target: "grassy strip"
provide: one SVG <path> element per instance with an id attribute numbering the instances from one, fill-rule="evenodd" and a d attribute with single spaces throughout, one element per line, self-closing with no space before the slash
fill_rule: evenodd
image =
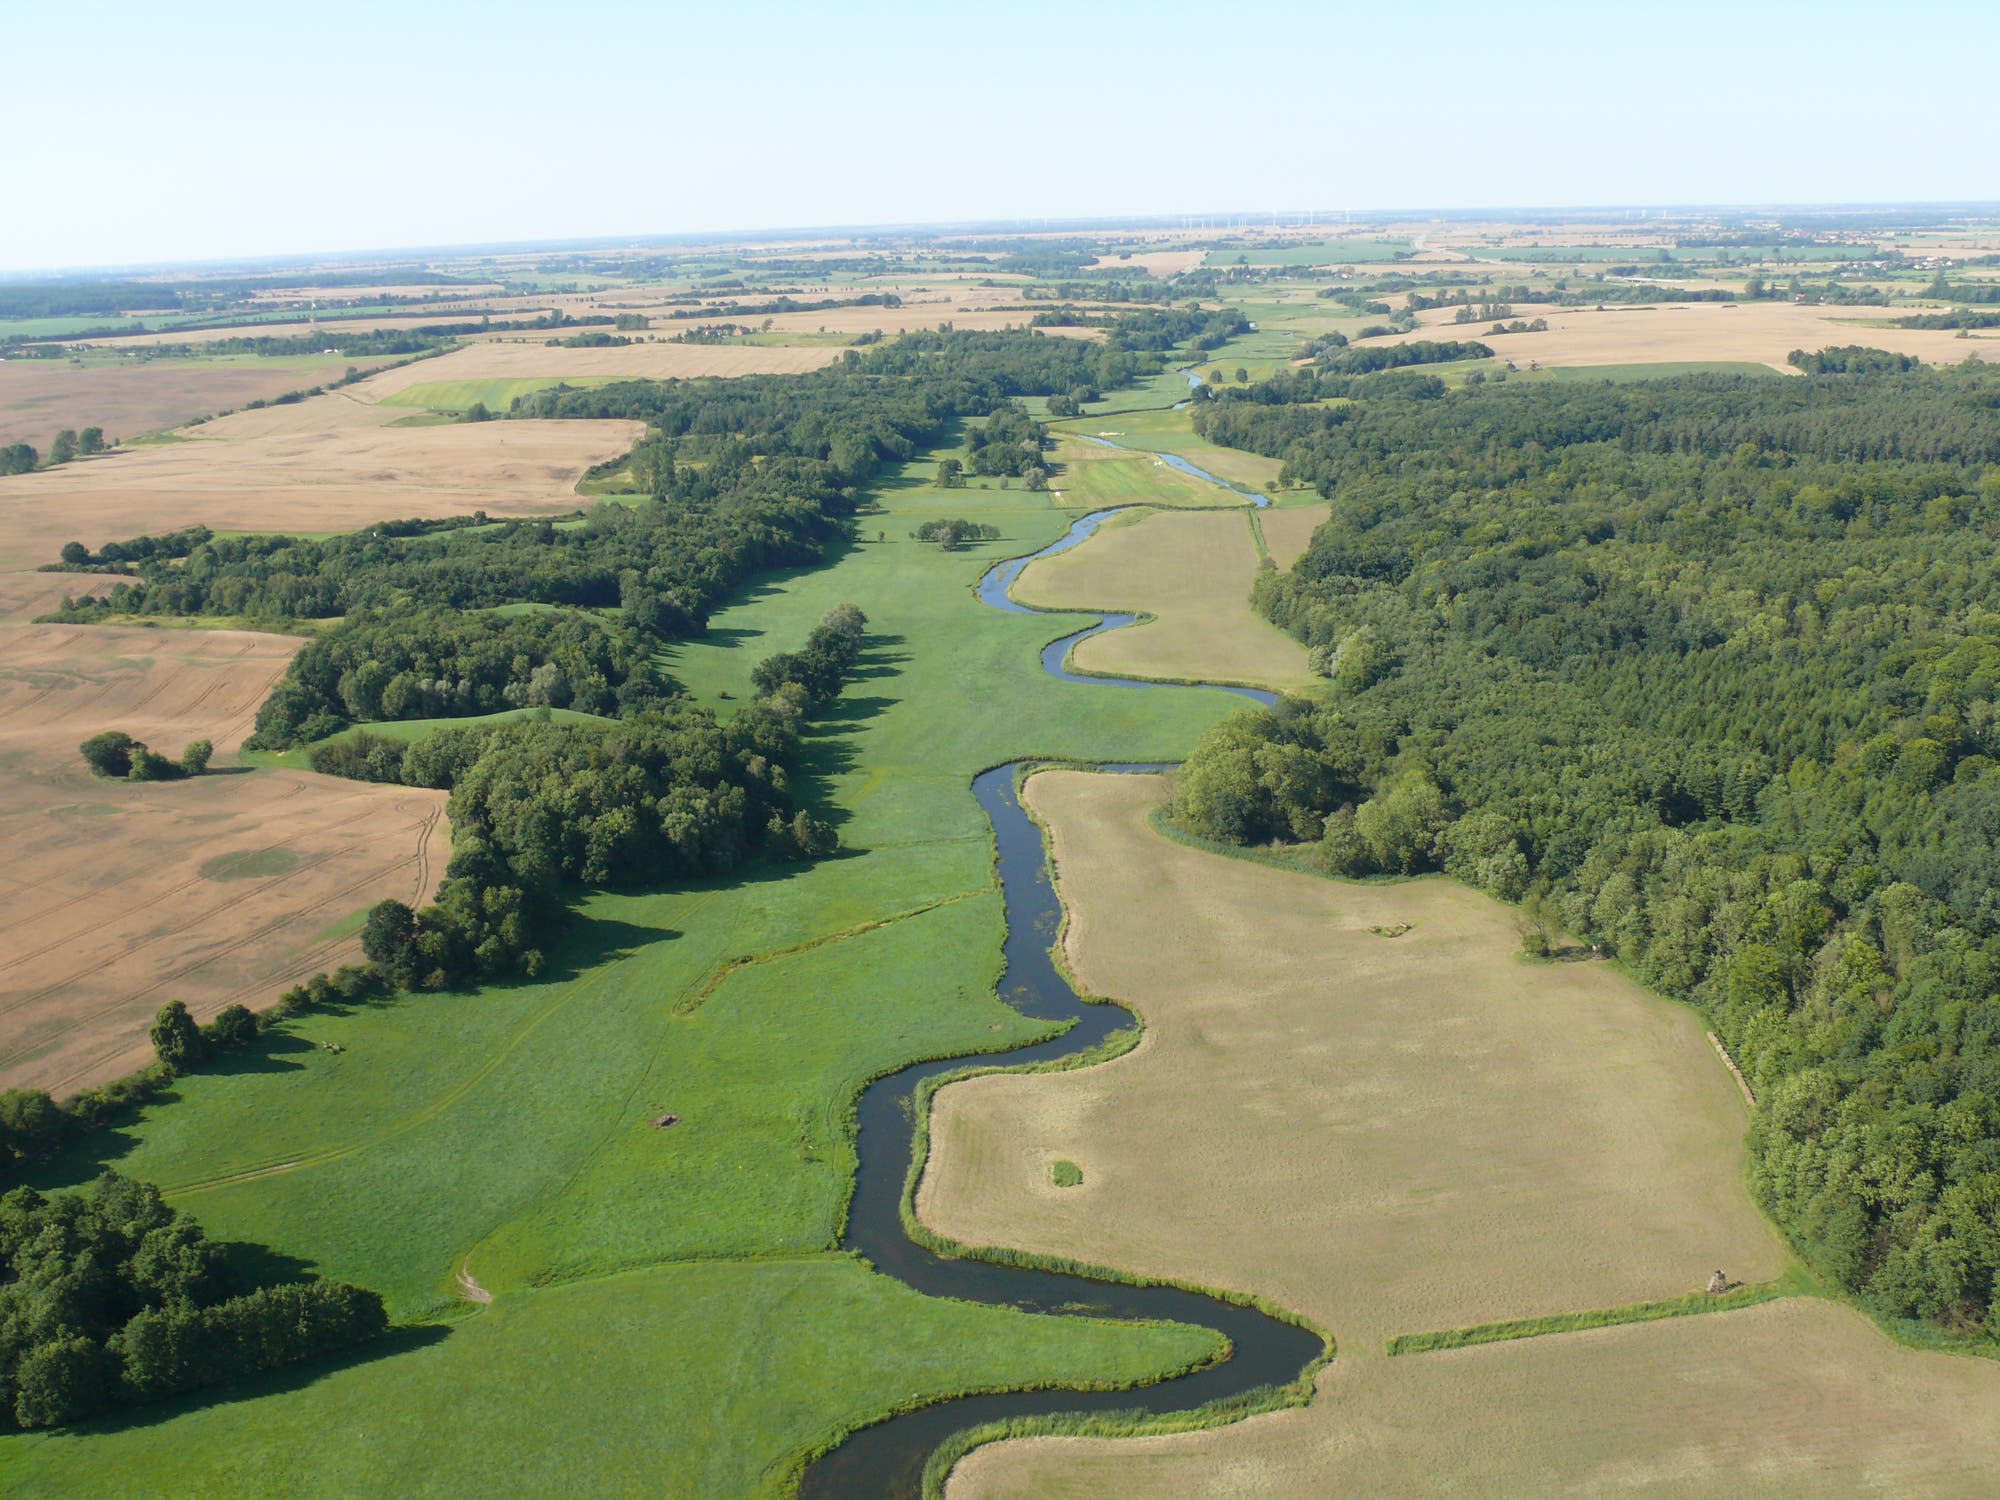
<path id="1" fill-rule="evenodd" d="M 1272 557 L 1260 519 L 1260 508 L 1251 508 L 1246 514 L 1254 545 L 1260 559 L 1260 566 L 1266 564 L 1275 567 L 1275 561 Z"/>
<path id="2" fill-rule="evenodd" d="M 1452 1330 L 1395 1336 L 1386 1341 L 1386 1352 L 1391 1356 L 1414 1354 L 1633 1323 L 1734 1310 L 1788 1297 L 1815 1294 L 1819 1288 L 1802 1267 L 1792 1266 L 1773 1281 L 1738 1287 L 1720 1296 L 1698 1291 L 1674 1298 L 1576 1313 L 1505 1321 Z"/>
<path id="3" fill-rule="evenodd" d="M 986 890 L 962 892 L 904 911 L 862 922 L 844 929 L 761 954 L 741 955 L 722 964 L 695 991 L 676 1000 L 672 1008 L 676 1016 L 690 1015 L 731 977 L 743 969 L 796 956 L 836 943 L 850 940 L 890 925 L 981 895 L 989 894 Z"/>

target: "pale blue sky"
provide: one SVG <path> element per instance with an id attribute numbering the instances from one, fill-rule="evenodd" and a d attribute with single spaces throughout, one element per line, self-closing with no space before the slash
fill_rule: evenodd
<path id="1" fill-rule="evenodd" d="M 0 220 L 0 269 L 439 244 L 804 225 L 1297 208 L 2000 199 L 1992 89 L 2000 4 L 1952 0 L 1897 5 L 1694 0 L 1676 5 L 1370 0 L 1365 3 L 907 3 L 537 4 L 359 0 L 343 5 L 0 0 L 8 67 L 0 95 L 0 151 L 10 208 Z"/>

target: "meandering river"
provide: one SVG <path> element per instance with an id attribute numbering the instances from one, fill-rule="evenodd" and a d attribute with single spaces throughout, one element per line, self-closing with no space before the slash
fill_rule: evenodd
<path id="1" fill-rule="evenodd" d="M 1006 1418 L 1067 1413 L 1182 1410 L 1294 1380 L 1322 1351 L 1318 1335 L 1247 1307 L 1170 1286 L 1141 1286 L 937 1255 L 909 1239 L 900 1212 L 913 1149 L 912 1096 L 932 1077 L 982 1063 L 1026 1064 L 1085 1052 L 1131 1020 L 1120 1006 L 1083 1003 L 1056 967 L 1050 951 L 1060 927 L 1060 906 L 1049 875 L 1040 830 L 1018 804 L 1016 761 L 977 776 L 972 791 L 993 826 L 1007 924 L 999 996 L 1027 1017 L 1074 1023 L 1056 1038 L 1007 1051 L 911 1065 L 868 1086 L 858 1103 L 856 1184 L 843 1243 L 881 1271 L 927 1294 L 1050 1314 L 1184 1322 L 1212 1328 L 1229 1340 L 1229 1357 L 1182 1377 L 1135 1389 L 1104 1391 L 1049 1389 L 950 1399 L 864 1428 L 807 1469 L 799 1494 L 807 1500 L 849 1500 L 859 1496 L 915 1500 L 930 1452 L 956 1431 Z M 1042 551 L 994 566 L 977 585 L 980 600 L 1003 611 L 1030 613 L 1007 590 L 1030 561 L 1077 546 L 1121 507 L 1088 514 Z M 1099 624 L 1055 640 L 1041 652 L 1044 668 L 1062 680 L 1130 690 L 1189 691 L 1186 686 L 1074 674 L 1066 669 L 1067 652 L 1079 639 L 1132 624 L 1132 615 L 1106 615 Z M 1170 454 L 1163 461 L 1260 505 L 1266 503 Z M 1225 688 L 1269 705 L 1275 696 L 1252 688 Z M 1150 766 L 1110 766 L 1111 771 L 1156 770 Z"/>

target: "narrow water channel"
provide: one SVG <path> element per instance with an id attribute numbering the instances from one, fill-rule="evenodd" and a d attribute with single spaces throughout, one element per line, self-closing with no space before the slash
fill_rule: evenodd
<path id="1" fill-rule="evenodd" d="M 843 1247 L 864 1256 L 876 1269 L 924 1293 L 1048 1314 L 1181 1322 L 1209 1327 L 1229 1340 L 1228 1358 L 1171 1381 L 1114 1391 L 1059 1389 L 1011 1392 L 946 1400 L 862 1429 L 807 1469 L 800 1488 L 801 1500 L 917 1500 L 928 1456 L 949 1436 L 966 1428 L 1013 1417 L 1140 1410 L 1156 1413 L 1187 1409 L 1295 1379 L 1321 1352 L 1318 1335 L 1247 1307 L 1170 1286 L 1146 1287 L 936 1255 L 905 1234 L 900 1209 L 913 1151 L 913 1095 L 929 1078 L 980 1063 L 1026 1064 L 1082 1053 L 1131 1021 L 1120 1006 L 1083 1003 L 1052 961 L 1061 913 L 1046 862 L 1041 831 L 1020 806 L 1014 783 L 1024 763 L 1014 762 L 981 773 L 971 790 L 993 827 L 1006 919 L 1000 998 L 1028 1017 L 1072 1024 L 1055 1038 L 1006 1051 L 911 1065 L 868 1086 L 857 1105 L 857 1175 Z M 1030 613 L 1006 592 L 1029 561 L 1072 548 L 1093 533 L 1116 508 L 1084 516 L 1050 547 L 991 568 L 977 586 L 981 600 L 1002 611 Z M 1065 680 L 1132 689 L 1187 691 L 1185 686 L 1072 675 L 1062 666 L 1069 647 L 1086 636 L 1132 623 L 1132 615 L 1117 615 L 1052 643 L 1041 653 L 1045 669 Z M 1274 696 L 1254 689 L 1228 689 L 1269 704 Z M 1149 771 L 1161 766 L 1104 766 L 1107 771 Z"/>

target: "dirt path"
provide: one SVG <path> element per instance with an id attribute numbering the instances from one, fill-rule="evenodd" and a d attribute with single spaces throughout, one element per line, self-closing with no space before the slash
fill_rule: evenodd
<path id="1" fill-rule="evenodd" d="M 481 1305 L 490 1305 L 493 1300 L 492 1294 L 477 1282 L 471 1274 L 467 1265 L 462 1263 L 456 1271 L 455 1278 L 460 1294 L 464 1300 Z"/>

